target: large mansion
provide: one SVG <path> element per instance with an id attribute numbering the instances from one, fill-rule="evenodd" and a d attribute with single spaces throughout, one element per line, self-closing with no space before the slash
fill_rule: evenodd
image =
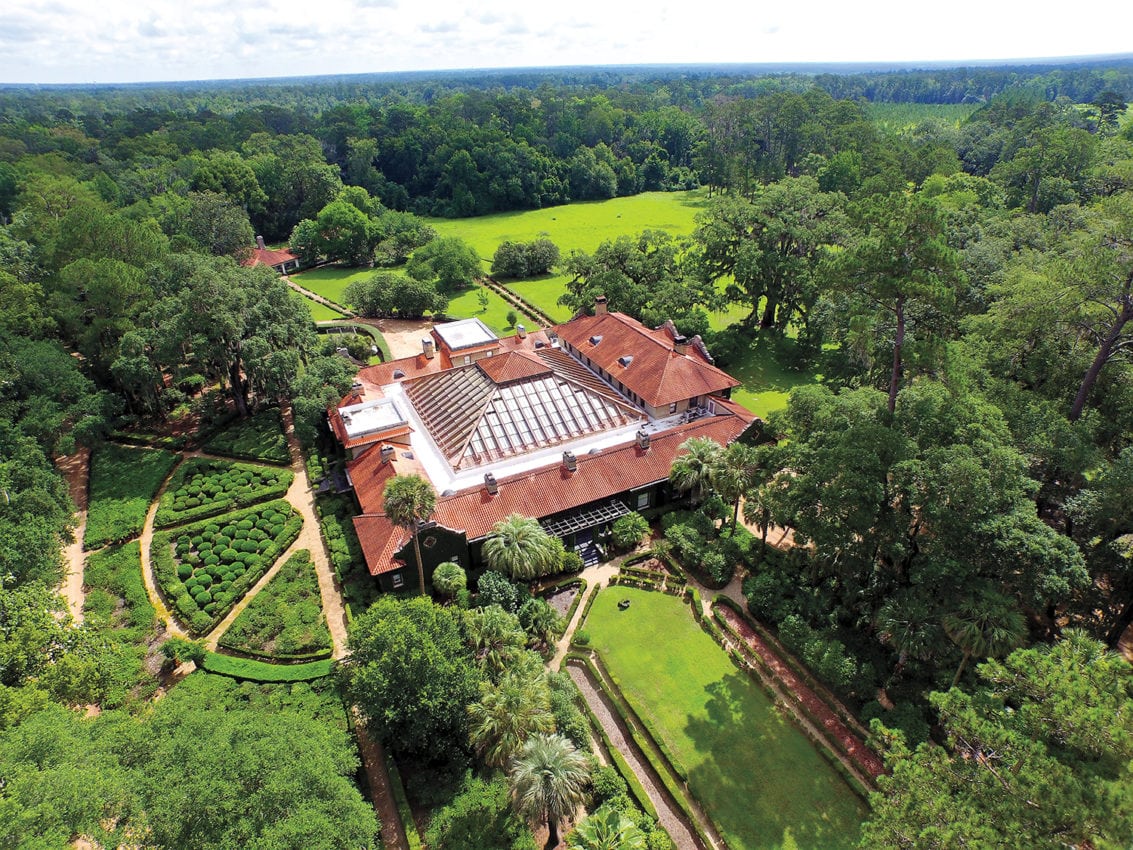
<path id="1" fill-rule="evenodd" d="M 671 500 L 667 474 L 681 444 L 690 437 L 709 437 L 725 445 L 739 437 L 755 418 L 728 397 L 738 382 L 716 366 L 699 338 L 685 339 L 668 323 L 654 330 L 623 314 L 608 311 L 600 298 L 593 316 L 581 315 L 555 328 L 527 333 L 521 324 L 514 336 L 500 339 L 477 318 L 435 325 L 417 355 L 361 369 L 350 395 L 330 412 L 330 425 L 350 458 L 346 471 L 362 512 L 354 521 L 369 570 L 388 591 L 416 582 L 410 534 L 384 516 L 382 499 L 385 485 L 394 475 L 417 474 L 430 481 L 437 493 L 435 513 L 420 535 L 426 577 L 438 564 L 451 559 L 472 570 L 480 567 L 480 545 L 498 521 L 514 513 L 537 517 L 548 531 L 585 555 L 592 555 L 595 538 L 619 517 L 633 511 L 649 512 Z"/>

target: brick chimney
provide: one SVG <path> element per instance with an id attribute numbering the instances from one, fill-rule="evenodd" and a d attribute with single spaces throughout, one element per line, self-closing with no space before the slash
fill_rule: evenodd
<path id="1" fill-rule="evenodd" d="M 424 356 L 428 359 L 432 359 L 435 355 L 435 344 L 433 338 L 424 338 L 421 340 Z"/>
<path id="2" fill-rule="evenodd" d="M 596 297 L 595 302 L 595 315 L 604 315 L 608 313 L 607 296 L 601 295 Z"/>
<path id="3" fill-rule="evenodd" d="M 647 451 L 650 447 L 651 439 L 650 434 L 643 430 L 638 430 L 636 433 L 636 441 L 639 448 L 643 451 Z"/>
<path id="4" fill-rule="evenodd" d="M 516 325 L 516 331 L 518 338 L 522 339 L 526 338 L 527 334 L 526 326 L 521 323 Z"/>
<path id="5" fill-rule="evenodd" d="M 484 475 L 485 486 L 489 495 L 494 496 L 498 494 L 499 486 L 497 481 L 493 473 L 489 472 Z"/>
<path id="6" fill-rule="evenodd" d="M 676 354 L 682 355 L 686 354 L 689 346 L 689 342 L 687 337 L 683 335 L 677 335 L 673 341 L 673 349 Z"/>
<path id="7" fill-rule="evenodd" d="M 568 472 L 573 473 L 577 471 L 577 458 L 573 451 L 564 451 L 562 465 Z"/>
<path id="8" fill-rule="evenodd" d="M 258 249 L 262 250 L 266 250 L 266 246 L 265 241 L 262 235 L 256 235 L 256 242 Z"/>
<path id="9" fill-rule="evenodd" d="M 384 463 L 388 462 L 394 455 L 396 450 L 394 446 L 386 444 L 381 446 L 380 451 L 380 460 Z"/>

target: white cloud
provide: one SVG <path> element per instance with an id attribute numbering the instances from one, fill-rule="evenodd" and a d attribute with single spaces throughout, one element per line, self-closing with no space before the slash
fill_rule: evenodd
<path id="1" fill-rule="evenodd" d="M 319 0 L 254 0 L 238 5 L 229 0 L 48 0 L 6 0 L 0 35 L 0 82 L 67 82 L 165 80 L 463 68 L 615 63 L 917 61 L 1030 58 L 1128 52 L 1127 0 L 1105 0 L 1091 5 L 1090 15 L 1021 14 L 1014 5 L 975 0 L 955 0 L 947 6 L 917 6 L 895 0 L 800 0 L 788 8 L 723 0 L 703 0 L 695 4 L 662 2 L 646 10 L 642 5 L 595 0 L 575 0 L 567 6 L 510 0 L 486 0 L 472 12 L 462 0 Z"/>

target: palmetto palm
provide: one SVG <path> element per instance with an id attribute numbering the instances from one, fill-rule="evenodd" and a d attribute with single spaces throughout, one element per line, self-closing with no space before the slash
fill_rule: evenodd
<path id="1" fill-rule="evenodd" d="M 497 687 L 485 686 L 480 700 L 467 708 L 471 725 L 470 741 L 474 749 L 489 767 L 503 767 L 517 753 L 530 735 L 537 733 L 550 733 L 555 729 L 555 723 L 550 704 L 550 693 L 542 674 L 533 680 L 527 676 L 508 673 L 503 678 Z"/>
<path id="2" fill-rule="evenodd" d="M 1021 644 L 1026 634 L 1026 625 L 1023 616 L 1012 602 L 1000 594 L 986 589 L 973 598 L 967 600 L 954 611 L 943 618 L 943 627 L 949 638 L 961 649 L 963 656 L 952 683 L 953 688 L 957 685 L 968 662 L 973 656 L 982 658 L 1003 656 Z"/>
<path id="3" fill-rule="evenodd" d="M 499 605 L 490 605 L 486 608 L 468 613 L 466 621 L 466 629 L 468 641 L 480 662 L 493 677 L 497 676 L 510 666 L 513 660 L 526 648 L 527 634 L 520 627 L 516 617 L 506 612 Z"/>
<path id="4" fill-rule="evenodd" d="M 508 575 L 517 580 L 528 580 L 551 571 L 557 566 L 556 559 L 561 556 L 554 540 L 535 519 L 517 514 L 513 514 L 496 524 L 484 544 L 482 550 L 484 558 L 490 568 Z"/>
<path id="5" fill-rule="evenodd" d="M 624 814 L 616 809 L 604 807 L 583 820 L 568 837 L 568 850 L 646 850 L 646 837 L 637 825 Z"/>
<path id="6" fill-rule="evenodd" d="M 702 500 L 712 485 L 714 475 L 723 449 L 720 444 L 709 438 L 693 437 L 681 444 L 680 449 L 684 453 L 675 458 L 670 470 L 669 478 L 674 488 L 680 492 L 689 492 L 694 501 Z"/>
<path id="7" fill-rule="evenodd" d="M 418 536 L 420 524 L 430 517 L 435 507 L 436 495 L 430 483 L 417 475 L 397 475 L 387 483 L 383 493 L 384 510 L 387 516 L 394 524 L 411 532 L 413 541 L 421 596 L 426 594 L 423 565 Z"/>
<path id="8" fill-rule="evenodd" d="M 562 820 L 572 815 L 583 802 L 590 777 L 587 759 L 567 738 L 560 734 L 547 735 L 539 734 L 529 737 L 512 762 L 509 777 L 514 802 L 518 811 L 530 819 L 546 823 L 549 830 L 547 848 L 557 847 L 559 841 L 559 825 Z"/>
<path id="9" fill-rule="evenodd" d="M 932 656 L 940 646 L 942 636 L 938 616 L 925 601 L 907 593 L 888 600 L 881 608 L 877 617 L 877 626 L 880 639 L 898 652 L 898 659 L 890 679 L 895 679 L 911 657 L 923 660 Z"/>

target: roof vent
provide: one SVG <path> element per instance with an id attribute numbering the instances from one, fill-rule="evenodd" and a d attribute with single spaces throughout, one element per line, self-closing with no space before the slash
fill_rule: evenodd
<path id="1" fill-rule="evenodd" d="M 455 491 L 451 488 L 446 488 L 441 494 L 442 497 L 446 497 L 450 496 L 455 495 Z"/>
<path id="2" fill-rule="evenodd" d="M 566 470 L 572 473 L 577 471 L 578 461 L 573 451 L 565 451 L 563 454 L 563 465 Z"/>
<path id="3" fill-rule="evenodd" d="M 535 349 L 541 349 L 545 347 L 546 343 L 540 340 L 536 340 L 534 344 Z"/>
<path id="4" fill-rule="evenodd" d="M 387 462 L 392 459 L 396 451 L 395 447 L 387 444 L 388 445 L 382 445 L 380 449 L 380 458 L 383 463 Z"/>
<path id="5" fill-rule="evenodd" d="M 590 344 L 596 346 L 602 341 L 603 337 L 602 335 L 592 335 L 589 340 Z"/>
<path id="6" fill-rule="evenodd" d="M 632 355 L 625 355 L 618 358 L 618 362 L 623 368 L 627 367 L 632 363 L 634 359 Z"/>
<path id="7" fill-rule="evenodd" d="M 400 379 L 405 378 L 406 374 L 403 370 L 399 369 L 393 370 L 392 377 L 395 379 Z"/>
<path id="8" fill-rule="evenodd" d="M 639 448 L 644 451 L 648 450 L 650 447 L 651 437 L 645 430 L 638 430 L 636 433 L 636 440 Z"/>
<path id="9" fill-rule="evenodd" d="M 402 452 L 402 457 L 406 459 L 411 460 L 415 459 L 413 452 L 409 451 Z"/>
<path id="10" fill-rule="evenodd" d="M 494 496 L 498 494 L 499 486 L 497 481 L 493 473 L 490 472 L 485 474 L 484 479 L 486 488 L 489 495 Z"/>

